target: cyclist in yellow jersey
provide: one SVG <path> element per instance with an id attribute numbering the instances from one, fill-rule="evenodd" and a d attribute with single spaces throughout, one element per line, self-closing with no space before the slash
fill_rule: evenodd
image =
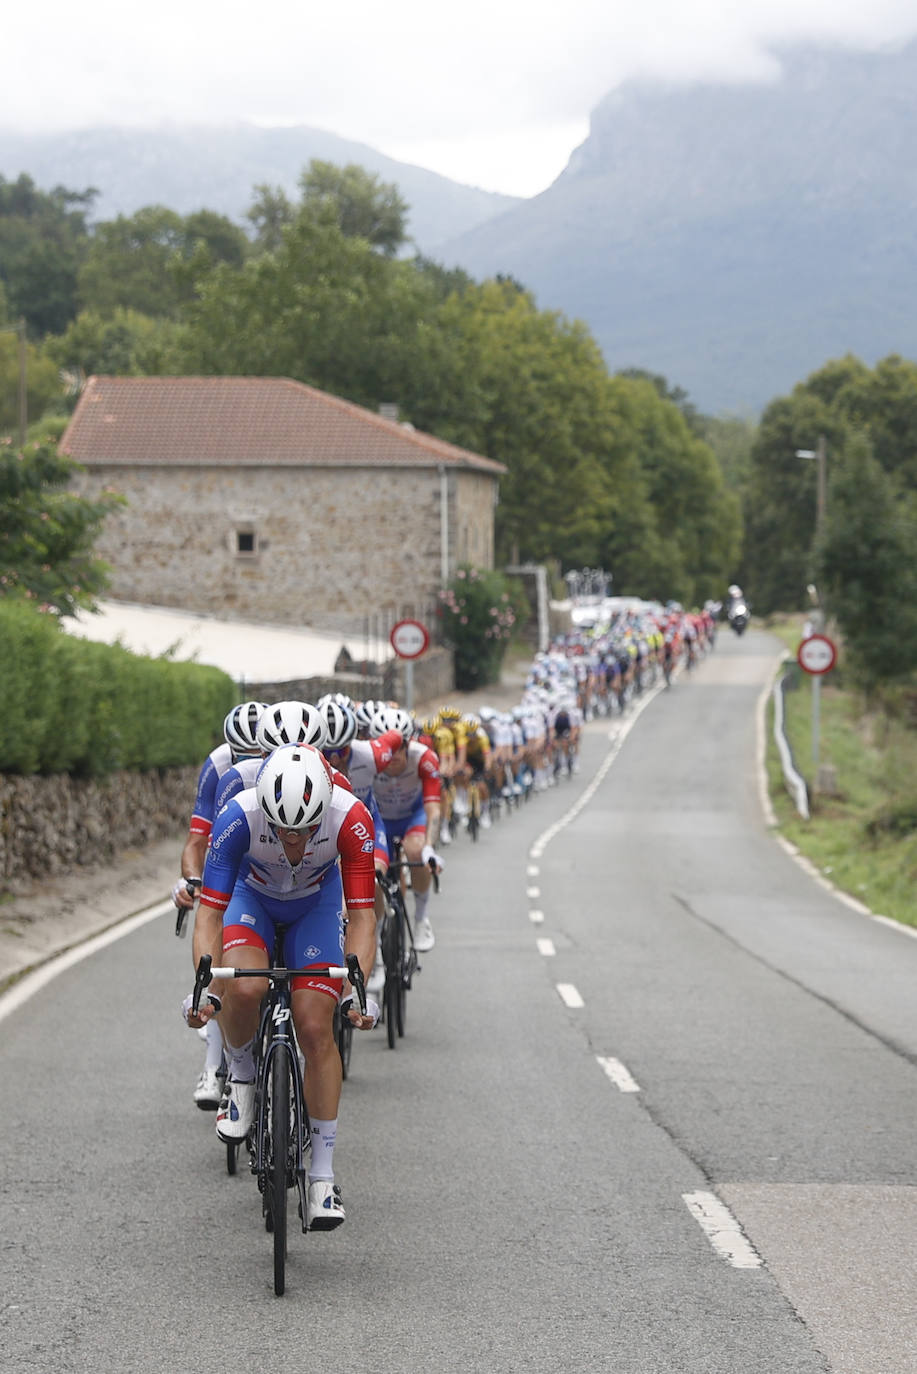
<path id="1" fill-rule="evenodd" d="M 491 747 L 489 738 L 477 717 L 469 715 L 457 722 L 454 729 L 456 754 L 456 780 L 461 779 L 467 785 L 471 783 L 475 784 L 480 805 L 480 821 L 483 828 L 489 828 L 491 821 L 488 808 L 489 792 L 486 776 L 489 770 Z"/>

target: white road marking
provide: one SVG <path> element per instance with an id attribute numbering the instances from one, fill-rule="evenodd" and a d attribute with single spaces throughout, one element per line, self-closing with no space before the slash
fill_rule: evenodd
<path id="1" fill-rule="evenodd" d="M 542 910 L 532 909 L 529 913 L 529 918 L 532 923 L 539 924 L 544 923 L 544 914 Z"/>
<path id="2" fill-rule="evenodd" d="M 96 936 L 53 958 L 36 970 L 24 976 L 7 991 L 0 996 L 0 1021 L 24 1004 L 58 975 L 110 944 L 115 942 L 154 919 L 175 911 L 173 903 L 169 900 L 157 904 L 121 922 Z"/>
<path id="3" fill-rule="evenodd" d="M 526 896 L 531 899 L 537 899 L 540 895 L 540 889 L 533 886 L 526 889 Z"/>
<path id="4" fill-rule="evenodd" d="M 597 1061 L 613 1084 L 623 1093 L 635 1093 L 640 1091 L 639 1086 L 633 1078 L 626 1066 L 619 1060 L 613 1057 L 607 1057 L 597 1056 Z"/>
<path id="5" fill-rule="evenodd" d="M 560 983 L 556 985 L 557 991 L 563 1001 L 568 1008 L 575 1009 L 583 1008 L 585 1004 L 580 994 L 574 985 L 565 983 Z"/>
<path id="6" fill-rule="evenodd" d="M 728 1208 L 713 1193 L 700 1191 L 681 1195 L 689 1210 L 703 1229 L 715 1251 L 733 1267 L 747 1269 L 760 1267 L 762 1261 L 745 1236 L 739 1224 Z"/>
<path id="7" fill-rule="evenodd" d="M 540 871 L 539 866 L 535 864 L 532 864 L 527 867 L 527 876 L 532 877 L 537 877 Z"/>
<path id="8" fill-rule="evenodd" d="M 551 957 L 555 955 L 556 951 L 553 940 L 546 938 L 539 938 L 536 943 L 540 954 L 546 957 Z"/>

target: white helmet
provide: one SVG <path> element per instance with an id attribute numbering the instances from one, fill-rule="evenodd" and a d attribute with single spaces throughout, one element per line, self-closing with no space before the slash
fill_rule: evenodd
<path id="1" fill-rule="evenodd" d="M 278 747 L 264 763 L 257 778 L 256 791 L 259 803 L 269 821 L 282 828 L 301 829 L 320 824 L 331 802 L 332 784 L 325 761 L 317 750 L 309 746 L 292 744 Z"/>
<path id="2" fill-rule="evenodd" d="M 258 746 L 264 754 L 286 744 L 308 744 L 319 750 L 324 747 L 327 739 L 327 726 L 321 714 L 316 707 L 301 701 L 285 701 L 268 707 L 262 714 L 259 720 L 256 735 Z"/>
<path id="3" fill-rule="evenodd" d="M 321 708 L 321 713 L 326 724 L 327 736 L 324 749 L 339 749 L 348 745 L 356 735 L 357 725 L 356 718 L 352 709 L 338 703 L 329 697 Z"/>
<path id="4" fill-rule="evenodd" d="M 234 754 L 255 754 L 258 750 L 256 735 L 257 725 L 262 714 L 267 708 L 265 702 L 245 701 L 234 707 L 225 717 L 223 727 L 224 737 Z"/>
<path id="5" fill-rule="evenodd" d="M 384 708 L 378 711 L 373 715 L 370 725 L 370 734 L 372 738 L 377 738 L 387 731 L 396 730 L 400 733 L 405 744 L 410 742 L 414 735 L 414 719 L 410 712 L 402 708 Z"/>

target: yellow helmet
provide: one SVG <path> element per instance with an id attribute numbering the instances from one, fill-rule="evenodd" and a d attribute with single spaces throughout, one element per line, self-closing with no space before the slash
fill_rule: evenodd
<path id="1" fill-rule="evenodd" d="M 439 707 L 439 719 L 444 722 L 456 722 L 462 719 L 462 712 L 453 706 L 446 706 Z"/>

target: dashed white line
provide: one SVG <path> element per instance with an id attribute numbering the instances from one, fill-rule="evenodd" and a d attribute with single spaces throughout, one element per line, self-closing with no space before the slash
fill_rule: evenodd
<path id="1" fill-rule="evenodd" d="M 536 943 L 540 954 L 546 957 L 553 957 L 556 953 L 554 942 L 549 938 L 539 938 Z"/>
<path id="2" fill-rule="evenodd" d="M 733 1267 L 747 1269 L 760 1267 L 762 1261 L 744 1234 L 738 1222 L 727 1207 L 713 1193 L 700 1191 L 681 1195 L 689 1210 L 701 1226 L 715 1251 Z"/>
<path id="3" fill-rule="evenodd" d="M 580 994 L 574 985 L 565 983 L 558 983 L 556 986 L 558 994 L 567 1007 L 573 1009 L 578 1009 L 583 1008 L 585 1004 Z"/>
<path id="4" fill-rule="evenodd" d="M 532 864 L 527 867 L 527 876 L 532 877 L 537 877 L 540 872 L 539 866 L 535 864 Z"/>
<path id="5" fill-rule="evenodd" d="M 529 913 L 529 918 L 532 923 L 536 924 L 540 924 L 544 922 L 544 914 L 542 910 L 532 909 Z"/>
<path id="6" fill-rule="evenodd" d="M 532 886 L 527 888 L 526 893 L 527 897 L 531 899 L 537 899 L 540 895 L 540 888 Z"/>
<path id="7" fill-rule="evenodd" d="M 636 1093 L 640 1091 L 639 1086 L 623 1063 L 614 1057 L 607 1057 L 597 1056 L 597 1061 L 613 1084 L 623 1093 Z"/>

